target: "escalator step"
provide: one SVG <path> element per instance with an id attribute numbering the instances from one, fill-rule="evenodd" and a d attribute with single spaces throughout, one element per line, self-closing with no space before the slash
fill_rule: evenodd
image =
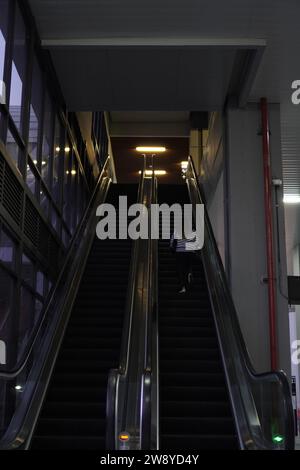
<path id="1" fill-rule="evenodd" d="M 216 402 L 220 401 L 222 402 L 227 399 L 227 392 L 224 386 L 224 379 L 221 374 L 210 374 L 210 386 L 207 385 L 205 378 L 203 378 L 203 385 L 193 385 L 187 386 L 179 385 L 161 384 L 160 393 L 161 398 L 162 402 L 161 408 L 163 408 L 163 404 L 169 400 L 173 400 L 182 402 L 195 401 L 201 400 L 206 401 L 214 400 Z"/>
<path id="2" fill-rule="evenodd" d="M 221 367 L 217 368 L 220 369 L 214 372 L 216 373 L 212 373 L 210 368 L 211 367 L 207 366 L 203 368 L 203 373 L 191 373 L 177 372 L 163 371 L 160 381 L 161 385 L 165 386 L 168 385 L 185 386 L 189 386 L 212 385 L 216 383 L 224 383 L 224 377 L 222 373 L 223 372 Z"/>
<path id="3" fill-rule="evenodd" d="M 215 450 L 238 449 L 236 436 L 224 435 L 215 435 L 215 432 L 211 435 L 197 435 L 197 433 L 193 433 L 189 434 L 179 434 L 175 435 L 163 434 L 160 441 L 160 448 L 166 450 L 172 450 L 176 449 L 181 450 Z"/>
<path id="4" fill-rule="evenodd" d="M 34 438 L 34 449 L 37 450 L 78 450 L 97 450 L 105 448 L 105 439 L 103 433 L 99 434 L 99 436 L 87 436 L 89 435 L 74 436 L 73 433 L 70 436 L 66 435 L 62 436 L 52 435 L 39 436 L 38 433 Z"/>
<path id="5" fill-rule="evenodd" d="M 160 422 L 161 432 L 169 434 L 185 433 L 189 434 L 193 429 L 198 435 L 203 434 L 212 434 L 215 432 L 216 434 L 231 435 L 235 434 L 235 431 L 233 421 L 231 417 L 230 418 L 218 417 L 219 418 L 211 417 L 185 417 L 178 416 L 174 417 L 161 417 Z"/>
<path id="6" fill-rule="evenodd" d="M 183 403 L 180 401 L 166 401 L 162 410 L 162 417 L 178 417 L 191 418 L 199 416 L 203 417 L 214 418 L 231 417 L 231 409 L 229 403 L 226 401 L 222 402 L 208 401 L 200 400 L 202 401 L 190 401 L 187 403 Z"/>
<path id="7" fill-rule="evenodd" d="M 40 420 L 37 430 L 38 435 L 42 436 L 51 434 L 57 436 L 73 435 L 74 437 L 83 435 L 94 436 L 104 435 L 105 431 L 105 420 L 92 419 L 80 418 L 81 419 L 67 418 L 60 419 L 50 418 L 44 418 Z"/>
<path id="8" fill-rule="evenodd" d="M 130 240 L 99 240 L 95 238 L 91 248 L 82 279 L 56 362 L 41 412 L 37 424 L 31 445 L 34 450 L 46 449 L 59 450 L 97 450 L 105 448 L 106 399 L 108 376 L 110 369 L 118 367 L 124 314 L 126 306 L 126 299 L 132 244 Z M 107 203 L 118 203 L 119 194 L 127 194 L 129 204 L 135 203 L 137 196 L 137 185 L 111 185 L 108 195 Z M 122 227 L 126 221 L 121 221 Z"/>
<path id="9" fill-rule="evenodd" d="M 220 367 L 220 361 L 211 359 L 206 356 L 205 349 L 202 358 L 198 355 L 196 359 L 192 359 L 184 360 L 175 358 L 171 359 L 161 359 L 160 364 L 161 371 L 171 373 L 173 370 L 176 374 L 178 370 L 184 371 L 183 377 L 186 377 L 187 374 L 195 374 L 195 372 L 198 376 L 201 371 L 205 371 L 205 372 L 222 370 Z M 197 379 L 193 377 L 193 380 L 196 381 Z"/>
<path id="10" fill-rule="evenodd" d="M 42 419 L 52 419 L 56 418 L 65 419 L 72 419 L 73 417 L 77 419 L 82 418 L 103 418 L 102 421 L 105 422 L 104 415 L 105 417 L 105 403 L 95 402 L 85 402 L 85 397 L 83 394 L 81 401 L 77 402 L 47 402 L 44 407 Z"/>
<path id="11" fill-rule="evenodd" d="M 170 240 L 160 240 L 158 246 L 159 271 L 158 278 L 159 297 L 158 301 L 159 321 L 160 381 L 160 450 L 185 449 L 221 449 L 238 448 L 236 433 L 215 326 L 210 303 L 210 299 L 202 261 L 200 255 L 193 259 L 193 283 L 184 295 L 178 293 L 179 284 L 175 257 L 170 250 Z M 159 185 L 158 198 L 160 204 L 164 202 L 170 204 L 176 203 L 183 204 L 189 201 L 187 187 L 180 185 Z"/>

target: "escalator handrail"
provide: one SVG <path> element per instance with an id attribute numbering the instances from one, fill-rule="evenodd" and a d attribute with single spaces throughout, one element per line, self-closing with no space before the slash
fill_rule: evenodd
<path id="1" fill-rule="evenodd" d="M 126 307 L 125 311 L 126 311 L 124 322 L 120 355 L 120 358 L 118 370 L 120 375 L 126 375 L 128 369 L 128 365 L 131 345 L 131 330 L 133 309 L 133 305 L 135 296 L 137 276 L 138 258 L 138 240 L 137 243 L 133 243 L 132 252 L 128 282 L 127 292 Z M 141 171 L 137 200 L 138 203 L 142 203 L 144 183 L 144 179 L 146 170 L 146 158 L 144 158 L 143 167 Z"/>
<path id="2" fill-rule="evenodd" d="M 191 156 L 189 156 L 188 160 L 192 170 L 193 178 L 196 184 L 200 202 L 204 204 L 205 216 L 205 225 L 211 242 L 213 246 L 213 255 L 217 263 L 218 269 L 218 273 L 221 278 L 224 292 L 224 296 L 228 305 L 236 342 L 246 369 L 249 375 L 255 380 L 259 381 L 273 377 L 276 377 L 282 386 L 283 394 L 285 398 L 285 406 L 286 410 L 285 417 L 285 426 L 287 431 L 286 440 L 286 449 L 294 449 L 294 419 L 291 392 L 288 380 L 286 374 L 282 371 L 273 371 L 262 373 L 257 373 L 253 366 L 247 349 L 231 294 L 223 265 L 210 221 L 205 203 L 205 198 L 203 195 L 198 179 L 193 160 Z M 208 282 L 208 284 L 209 291 L 212 288 Z"/>
<path id="3" fill-rule="evenodd" d="M 144 373 L 142 378 L 141 391 L 141 449 L 158 448 L 159 434 L 159 429 L 158 408 L 153 411 L 153 401 L 155 397 L 157 407 L 158 407 L 159 370 L 157 349 L 158 341 L 158 253 L 157 240 L 153 240 L 149 237 L 150 246 L 148 264 L 149 276 L 147 320 L 146 324 L 145 339 L 145 354 Z M 155 177 L 154 166 L 152 163 L 153 170 L 151 186 L 151 204 L 157 204 L 157 178 Z M 151 210 L 149 216 L 149 227 L 151 227 Z M 153 429 L 155 430 L 155 435 L 152 437 Z"/>
<path id="4" fill-rule="evenodd" d="M 63 265 L 45 306 L 44 310 L 31 335 L 31 339 L 25 349 L 21 357 L 18 361 L 16 366 L 9 370 L 0 371 L 0 378 L 12 379 L 18 376 L 22 371 L 26 365 L 36 343 L 42 329 L 50 307 L 51 307 L 52 303 L 56 296 L 60 283 L 64 276 L 67 268 L 74 248 L 85 224 L 91 207 L 99 190 L 109 163 L 110 163 L 110 156 L 108 156 L 104 164 L 96 183 L 91 197 L 79 224 L 69 247 L 68 252 Z"/>
<path id="5" fill-rule="evenodd" d="M 107 399 L 107 431 L 106 441 L 109 449 L 117 447 L 117 427 L 119 423 L 124 432 L 128 426 L 131 432 L 140 436 L 140 446 L 143 441 L 143 434 L 147 435 L 147 439 L 151 439 L 151 409 L 152 381 L 151 372 L 152 348 L 152 316 L 154 307 L 152 289 L 156 273 L 152 272 L 153 265 L 152 261 L 155 250 L 150 236 L 147 240 L 137 239 L 133 245 L 126 303 L 125 324 L 122 335 L 122 343 L 119 366 L 118 370 L 111 370 L 109 376 Z M 153 156 L 151 161 L 152 175 L 150 186 L 145 184 L 146 174 L 147 158 L 145 157 L 140 179 L 138 195 L 138 203 L 150 205 L 156 193 L 156 180 L 153 168 Z M 136 382 L 131 382 L 134 367 L 131 361 L 134 355 L 133 344 L 136 344 L 136 337 L 134 331 L 136 332 L 137 320 L 136 313 L 138 308 L 142 308 L 142 319 L 143 329 L 140 333 L 143 338 L 139 352 L 142 358 L 142 367 L 138 370 L 135 378 Z M 135 388 L 134 394 L 140 401 L 140 409 L 131 413 L 130 383 L 142 389 Z M 147 243 L 146 252 L 140 245 Z M 151 209 L 147 214 L 150 220 Z M 143 277 L 137 280 L 143 271 Z M 142 284 L 138 283 L 142 278 Z M 138 445 L 135 440 L 134 446 Z M 119 392 L 121 387 L 123 392 Z M 151 223 L 149 219 L 149 228 Z M 146 190 L 148 195 L 146 198 Z"/>

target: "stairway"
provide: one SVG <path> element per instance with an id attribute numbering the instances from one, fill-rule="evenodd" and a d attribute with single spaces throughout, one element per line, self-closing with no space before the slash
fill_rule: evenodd
<path id="1" fill-rule="evenodd" d="M 160 450 L 183 449 L 233 449 L 238 447 L 236 433 L 217 339 L 203 267 L 200 258 L 196 259 L 193 266 L 194 283 L 186 294 L 179 294 L 175 258 L 169 248 L 169 240 L 160 240 L 158 249 L 159 271 L 159 336 L 160 358 Z M 158 193 L 159 203 L 189 203 L 186 185 L 160 185 Z"/>
<path id="2" fill-rule="evenodd" d="M 82 280 L 61 347 L 42 409 L 33 437 L 31 449 L 35 450 L 52 449 L 68 450 L 72 449 L 99 450 L 105 448 L 105 424 L 107 381 L 109 369 L 118 367 L 124 313 L 131 256 L 131 240 L 100 240 L 96 237 L 92 246 Z M 128 195 L 128 205 L 137 201 L 137 185 L 118 185 L 110 186 L 107 202 L 117 206 L 119 195 Z"/>

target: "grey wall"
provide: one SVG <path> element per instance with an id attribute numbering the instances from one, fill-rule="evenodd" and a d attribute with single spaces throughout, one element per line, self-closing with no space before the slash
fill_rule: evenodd
<path id="1" fill-rule="evenodd" d="M 208 136 L 206 144 L 203 150 L 203 158 L 201 164 L 201 172 L 200 176 L 201 182 L 204 188 L 205 194 L 208 201 L 212 200 L 221 173 L 223 169 L 224 158 L 223 145 L 224 141 L 223 136 L 223 121 L 222 114 L 218 112 L 210 113 L 209 121 Z"/>
<path id="2" fill-rule="evenodd" d="M 268 293 L 267 284 L 262 282 L 262 278 L 267 276 L 263 181 L 262 142 L 259 133 L 261 129 L 261 120 L 259 106 L 254 104 L 243 110 L 228 110 L 227 133 L 229 192 L 228 197 L 229 221 L 229 245 L 231 266 L 230 272 L 233 297 L 239 316 L 241 325 L 250 355 L 257 370 L 262 371 L 270 369 L 268 303 Z M 277 285 L 277 326 L 279 357 L 279 366 L 289 374 L 290 369 L 288 306 L 286 301 L 280 293 Z M 279 106 L 273 104 L 270 108 L 270 116 L 272 173 L 273 177 L 282 178 L 281 146 L 280 133 L 280 111 Z M 286 293 L 286 264 L 284 220 L 283 204 L 281 202 L 279 211 L 280 241 L 280 247 L 282 263 L 281 271 L 282 283 L 281 290 Z M 282 200 L 282 191 L 280 195 Z"/>
<path id="3" fill-rule="evenodd" d="M 260 109 L 258 104 L 251 104 L 245 109 L 229 109 L 225 117 L 218 113 L 211 115 L 209 126 L 209 135 L 202 161 L 200 179 L 203 185 L 207 201 L 207 205 L 216 240 L 227 271 L 235 305 L 237 310 L 246 344 L 254 366 L 259 372 L 270 370 L 268 288 L 262 279 L 267 277 L 264 199 L 264 190 Z M 277 324 L 279 359 L 279 366 L 290 374 L 289 322 L 287 301 L 281 294 L 287 295 L 286 274 L 285 224 L 282 199 L 283 195 L 280 189 L 279 194 L 280 205 L 279 214 L 281 266 L 281 276 L 279 276 L 279 267 L 277 262 Z M 280 110 L 278 105 L 270 105 L 270 114 L 272 177 L 282 178 L 282 168 L 280 126 Z M 276 233 L 274 233 L 274 244 L 276 248 Z M 277 250 L 275 254 L 277 260 Z"/>
<path id="4" fill-rule="evenodd" d="M 213 195 L 208 204 L 208 211 L 214 233 L 215 237 L 222 260 L 225 268 L 225 233 L 224 194 L 224 173 L 223 170 L 218 180 L 216 189 Z"/>

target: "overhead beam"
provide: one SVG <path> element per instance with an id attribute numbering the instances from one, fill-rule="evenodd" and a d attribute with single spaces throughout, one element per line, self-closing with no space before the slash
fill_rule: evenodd
<path id="1" fill-rule="evenodd" d="M 189 121 L 187 122 L 169 123 L 149 122 L 145 123 L 131 122 L 110 122 L 109 131 L 111 137 L 183 137 L 188 138 L 190 134 L 190 125 Z"/>
<path id="2" fill-rule="evenodd" d="M 108 47 L 126 47 L 133 46 L 168 47 L 229 47 L 250 49 L 252 48 L 265 47 L 266 41 L 262 39 L 244 38 L 212 38 L 190 37 L 106 37 L 101 38 L 70 38 L 42 39 L 42 46 L 47 48 L 58 47 L 97 47 L 101 46 Z"/>

